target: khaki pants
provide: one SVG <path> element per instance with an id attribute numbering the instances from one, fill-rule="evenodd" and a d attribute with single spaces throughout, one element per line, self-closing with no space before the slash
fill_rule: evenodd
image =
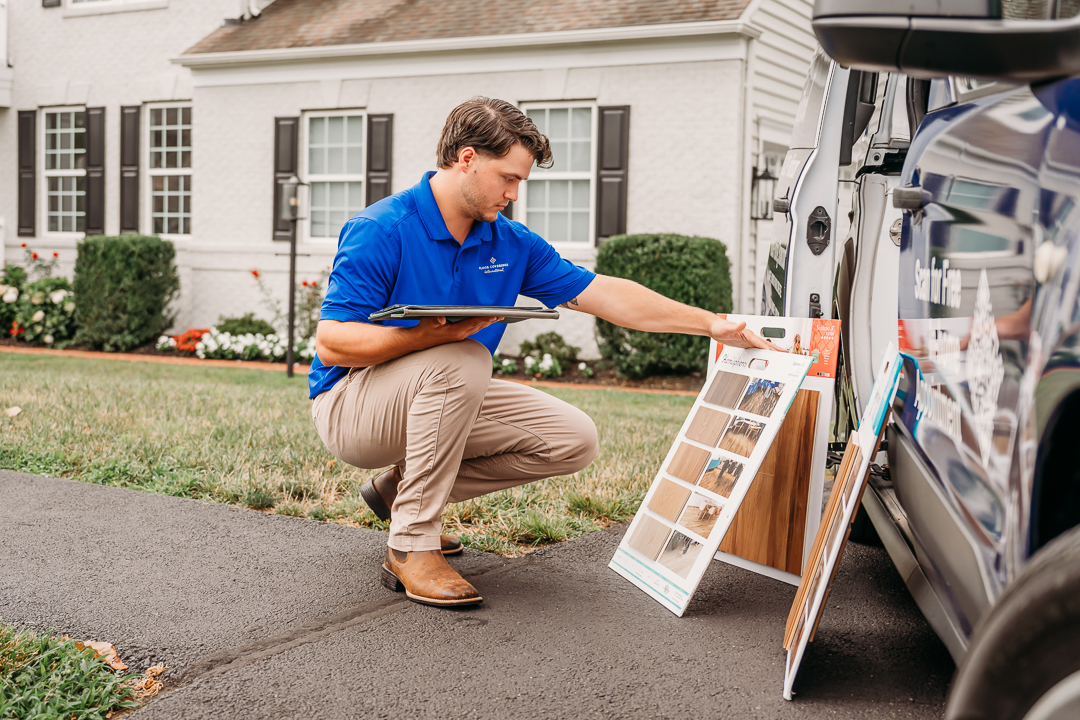
<path id="1" fill-rule="evenodd" d="M 457 502 L 548 477 L 571 474 L 589 465 L 597 451 L 596 426 L 584 412 L 541 391 L 515 383 L 491 379 L 491 356 L 485 347 L 472 339 L 420 351 L 371 367 L 353 369 L 334 386 L 313 400 L 312 413 L 318 434 L 333 455 L 344 462 L 364 469 L 397 465 L 403 475 L 391 512 L 389 547 L 406 552 L 438 549 L 442 515 L 446 502 Z"/>

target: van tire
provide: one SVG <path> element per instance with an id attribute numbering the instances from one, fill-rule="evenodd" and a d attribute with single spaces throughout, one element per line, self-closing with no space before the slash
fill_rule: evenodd
<path id="1" fill-rule="evenodd" d="M 1059 682 L 1080 670 L 1080 526 L 1058 537 L 1036 553 L 978 625 L 952 685 L 947 703 L 946 720 L 1019 720 Z"/>

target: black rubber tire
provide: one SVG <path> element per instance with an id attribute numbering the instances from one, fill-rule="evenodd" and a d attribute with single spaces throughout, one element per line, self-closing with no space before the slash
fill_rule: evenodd
<path id="1" fill-rule="evenodd" d="M 870 518 L 863 505 L 860 503 L 853 520 L 849 536 L 849 541 L 869 546 L 878 547 L 882 547 L 883 544 Z M 869 487 L 863 492 L 874 492 Z"/>
<path id="2" fill-rule="evenodd" d="M 1080 669 L 1080 530 L 1079 526 L 1056 538 L 1033 557 L 978 625 L 952 685 L 947 703 L 946 720 L 1020 720 L 1035 703 L 1059 681 Z"/>

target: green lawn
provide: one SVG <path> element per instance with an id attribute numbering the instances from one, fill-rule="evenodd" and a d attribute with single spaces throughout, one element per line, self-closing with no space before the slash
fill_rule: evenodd
<path id="1" fill-rule="evenodd" d="M 12 419 L 0 413 L 0 468 L 246 506 L 259 510 L 386 530 L 358 495 L 359 486 L 375 473 L 336 462 L 319 440 L 312 425 L 305 378 L 264 371 L 11 354 L 0 354 L 0 410 L 18 405 L 23 411 Z M 601 451 L 591 466 L 572 476 L 555 478 L 450 506 L 443 521 L 447 532 L 460 533 L 467 546 L 509 555 L 531 546 L 562 540 L 632 516 L 692 404 L 692 397 L 615 391 L 553 389 L 548 391 L 585 411 L 597 422 Z"/>

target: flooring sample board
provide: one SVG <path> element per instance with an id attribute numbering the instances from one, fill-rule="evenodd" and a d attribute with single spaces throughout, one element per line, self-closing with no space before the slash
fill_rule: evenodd
<path id="1" fill-rule="evenodd" d="M 810 357 L 813 362 L 778 435 L 715 558 L 796 586 L 800 583 L 802 570 L 809 558 L 809 551 L 820 522 L 824 502 L 825 470 L 831 426 L 831 399 L 834 393 L 839 332 L 839 320 L 728 315 L 728 320 L 746 323 L 747 328 L 790 352 Z M 766 385 L 759 382 L 740 399 L 740 408 L 766 413 L 775 396 Z M 711 365 L 724 349 L 714 341 L 710 355 Z"/>
<path id="2" fill-rule="evenodd" d="M 772 444 L 812 362 L 811 357 L 771 351 L 726 348 L 714 366 L 609 566 L 679 616 L 683 614 L 705 571 L 717 551 Z"/>
<path id="3" fill-rule="evenodd" d="M 900 356 L 891 342 L 885 352 L 870 397 L 860 420 L 858 431 L 852 433 L 837 473 L 825 512 L 812 546 L 809 560 L 786 623 L 783 646 L 787 653 L 782 697 L 791 701 L 793 684 L 807 645 L 813 638 L 828 595 L 829 586 L 834 576 L 867 480 L 870 464 L 877 452 L 889 408 L 897 385 L 901 365 Z"/>

